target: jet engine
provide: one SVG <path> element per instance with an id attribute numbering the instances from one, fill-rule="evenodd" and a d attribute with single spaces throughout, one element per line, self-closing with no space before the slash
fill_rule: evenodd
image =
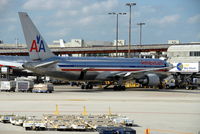
<path id="1" fill-rule="evenodd" d="M 160 84 L 160 77 L 156 74 L 146 74 L 144 79 L 140 79 L 139 82 L 140 83 L 144 85 L 151 86 L 159 86 Z"/>

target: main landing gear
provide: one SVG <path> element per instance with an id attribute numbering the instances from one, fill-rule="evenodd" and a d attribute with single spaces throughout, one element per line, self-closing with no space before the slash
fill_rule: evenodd
<path id="1" fill-rule="evenodd" d="M 116 85 L 113 87 L 114 91 L 125 91 L 126 89 L 126 87 L 122 85 Z"/>
<path id="2" fill-rule="evenodd" d="M 93 89 L 93 85 L 88 83 L 89 84 L 83 84 L 81 85 L 81 89 Z"/>

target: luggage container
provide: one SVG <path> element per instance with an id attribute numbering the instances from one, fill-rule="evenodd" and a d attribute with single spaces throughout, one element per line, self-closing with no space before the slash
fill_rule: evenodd
<path id="1" fill-rule="evenodd" d="M 113 122 L 124 125 L 129 126 L 133 126 L 134 125 L 134 121 L 126 117 L 118 117 L 116 118 L 115 119 L 114 117 Z"/>
<path id="2" fill-rule="evenodd" d="M 34 121 L 29 119 L 30 120 L 25 120 L 23 124 L 23 126 L 25 129 L 26 130 L 32 130 L 32 129 L 34 125 Z"/>
<path id="3" fill-rule="evenodd" d="M 32 81 L 16 81 L 16 90 L 19 92 L 32 92 L 33 86 L 34 86 L 34 82 Z"/>
<path id="4" fill-rule="evenodd" d="M 71 125 L 70 123 L 69 125 L 69 121 L 67 122 L 64 120 L 56 120 L 52 121 L 51 125 L 52 123 L 51 127 L 52 125 L 54 129 L 58 131 L 63 131 L 72 130 Z"/>
<path id="5" fill-rule="evenodd" d="M 10 121 L 12 125 L 22 126 L 24 121 L 26 120 L 26 117 L 24 116 L 15 116 L 11 118 Z"/>
<path id="6" fill-rule="evenodd" d="M 71 126 L 73 129 L 74 130 L 85 131 L 87 129 L 85 123 L 84 123 L 79 120 L 73 120 Z"/>
<path id="7" fill-rule="evenodd" d="M 52 93 L 54 90 L 53 84 L 49 83 L 44 83 L 46 84 L 35 84 L 33 89 L 32 92 L 39 93 Z"/>
<path id="8" fill-rule="evenodd" d="M 45 121 L 44 121 L 40 119 L 28 119 L 24 121 L 23 126 L 25 129 L 26 130 L 45 130 L 46 129 L 46 125 Z"/>
<path id="9" fill-rule="evenodd" d="M 1 91 L 11 92 L 11 91 L 15 92 L 16 86 L 16 82 L 14 81 L 1 81 L 0 88 Z"/>
<path id="10" fill-rule="evenodd" d="M 34 130 L 45 130 L 46 128 L 46 123 L 42 120 L 36 120 L 34 123 Z"/>
<path id="11" fill-rule="evenodd" d="M 9 74 L 9 67 L 1 67 L 1 74 Z"/>

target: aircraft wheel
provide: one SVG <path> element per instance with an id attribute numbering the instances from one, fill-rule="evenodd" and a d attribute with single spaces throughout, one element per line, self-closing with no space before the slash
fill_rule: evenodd
<path id="1" fill-rule="evenodd" d="M 81 85 L 81 89 L 85 89 L 87 87 L 85 85 Z"/>
<path id="2" fill-rule="evenodd" d="M 190 87 L 188 86 L 184 87 L 187 89 L 185 90 L 190 90 Z"/>
<path id="3" fill-rule="evenodd" d="M 123 91 L 123 86 L 119 85 L 118 87 L 118 91 Z"/>
<path id="4" fill-rule="evenodd" d="M 85 89 L 89 89 L 90 86 L 89 85 L 85 85 Z"/>
<path id="5" fill-rule="evenodd" d="M 121 86 L 122 91 L 125 91 L 126 89 L 126 87 L 125 86 Z"/>
<path id="6" fill-rule="evenodd" d="M 84 88 L 81 89 L 93 89 L 93 85 L 92 84 L 91 84 L 84 85 Z M 83 85 L 82 86 L 83 88 Z"/>
<path id="7" fill-rule="evenodd" d="M 120 91 L 121 90 L 121 86 L 114 86 L 114 91 Z"/>
<path id="8" fill-rule="evenodd" d="M 93 85 L 91 83 L 89 86 L 89 89 L 93 89 Z"/>
<path id="9" fill-rule="evenodd" d="M 166 89 L 169 89 L 170 88 L 169 85 L 166 85 Z"/>

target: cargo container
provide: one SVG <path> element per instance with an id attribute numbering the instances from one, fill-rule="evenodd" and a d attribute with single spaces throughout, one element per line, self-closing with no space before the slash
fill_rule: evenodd
<path id="1" fill-rule="evenodd" d="M 190 63 L 186 63 L 176 62 L 178 63 L 173 63 L 174 68 L 169 71 L 172 74 L 172 78 L 168 80 L 165 82 L 165 86 L 168 88 L 179 88 L 194 89 L 198 88 L 200 85 L 200 62 Z"/>
<path id="2" fill-rule="evenodd" d="M 46 84 L 35 84 L 33 89 L 32 92 L 41 93 L 52 93 L 54 90 L 53 84 L 49 83 L 44 83 Z"/>
<path id="3" fill-rule="evenodd" d="M 113 122 L 116 123 L 123 125 L 129 126 L 133 126 L 134 124 L 134 120 L 132 120 L 127 117 L 123 117 L 119 116 L 119 117 L 113 119 Z"/>
<path id="4" fill-rule="evenodd" d="M 13 116 L 10 120 L 10 121 L 12 125 L 22 126 L 24 121 L 26 120 L 26 117 L 24 116 Z"/>
<path id="5" fill-rule="evenodd" d="M 8 74 L 9 72 L 9 67 L 1 67 L 1 74 Z"/>
<path id="6" fill-rule="evenodd" d="M 32 92 L 33 86 L 34 88 L 34 82 L 32 81 L 16 81 L 16 90 L 19 92 Z"/>
<path id="7" fill-rule="evenodd" d="M 23 122 L 23 126 L 25 129 L 26 130 L 45 130 L 46 129 L 46 125 L 45 121 L 44 121 L 40 119 L 28 119 Z"/>
<path id="8" fill-rule="evenodd" d="M 0 119 L 0 122 L 6 123 L 10 123 L 11 118 L 12 118 L 16 115 L 2 115 Z"/>
<path id="9" fill-rule="evenodd" d="M 170 87 L 174 88 L 174 87 L 178 88 L 182 88 L 191 89 L 198 88 L 200 84 L 198 84 L 195 82 L 193 81 L 200 81 L 200 57 L 199 59 L 200 53 L 200 51 L 197 51 L 200 49 L 200 45 L 173 45 L 169 47 L 167 51 L 168 60 L 167 61 L 175 66 L 174 67 L 174 68 L 169 71 L 172 75 L 174 80 L 175 80 L 175 86 L 171 83 L 167 85 L 170 89 Z M 198 78 L 199 80 L 197 80 Z"/>
<path id="10" fill-rule="evenodd" d="M 1 82 L 0 86 L 0 90 L 3 91 L 11 92 L 9 91 L 11 91 L 15 92 L 16 86 L 16 82 L 14 81 L 1 81 L 0 84 Z"/>

